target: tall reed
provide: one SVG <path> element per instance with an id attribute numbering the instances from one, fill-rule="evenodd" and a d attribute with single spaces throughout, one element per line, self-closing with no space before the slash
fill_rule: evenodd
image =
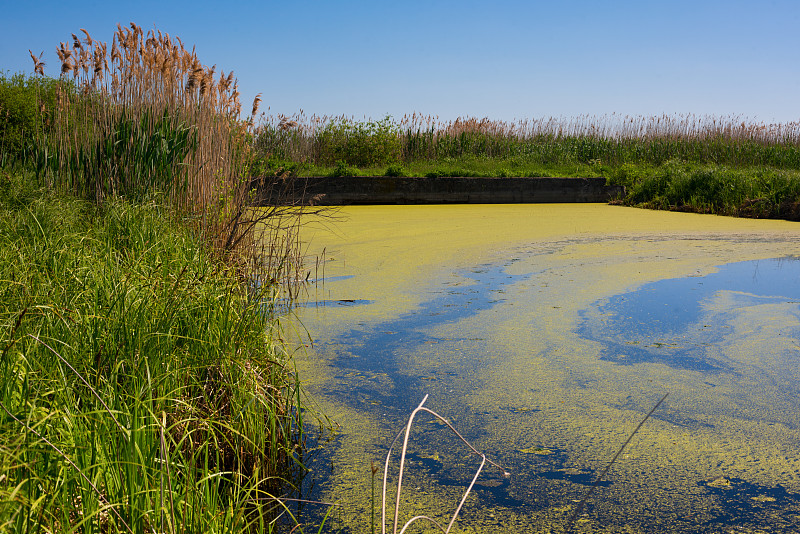
<path id="1" fill-rule="evenodd" d="M 236 247 L 246 256 L 262 252 L 261 241 L 274 242 L 276 238 L 272 232 L 263 240 L 258 231 L 276 231 L 276 225 L 263 226 L 264 213 L 252 210 L 253 188 L 250 172 L 254 127 L 252 118 L 258 113 L 260 95 L 255 98 L 248 118 L 243 120 L 237 81 L 232 74 L 202 64 L 194 50 L 188 51 L 180 39 L 155 29 L 145 32 L 133 22 L 129 27 L 118 26 L 110 46 L 92 38 L 86 30 L 56 48 L 61 67 L 54 103 L 42 99 L 42 123 L 37 140 L 35 157 L 38 174 L 52 187 L 100 202 L 114 195 L 137 201 L 162 194 L 173 209 L 191 218 L 203 239 L 227 254 Z M 31 54 L 36 72 L 43 72 L 41 59 Z M 286 210 L 269 214 L 285 215 Z"/>
<path id="2" fill-rule="evenodd" d="M 658 164 L 673 159 L 702 163 L 734 165 L 765 165 L 800 170 L 800 122 L 767 124 L 735 116 L 721 117 L 692 115 L 630 116 L 616 114 L 596 116 L 558 117 L 504 121 L 466 117 L 444 122 L 434 116 L 412 113 L 391 124 L 401 148 L 401 159 L 407 163 L 422 160 L 441 160 L 469 155 L 492 158 L 520 158 L 526 161 L 547 164 L 601 162 L 616 165 L 628 162 Z M 357 131 L 357 124 L 368 124 L 372 121 L 359 122 L 353 118 L 306 116 L 302 111 L 295 115 L 262 116 L 256 132 L 259 152 L 278 158 L 322 164 L 335 159 L 324 140 L 332 124 L 347 124 L 350 131 Z"/>

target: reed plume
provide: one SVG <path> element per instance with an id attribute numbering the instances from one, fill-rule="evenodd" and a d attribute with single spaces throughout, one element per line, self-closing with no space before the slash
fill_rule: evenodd
<path id="1" fill-rule="evenodd" d="M 127 27 L 118 24 L 109 49 L 106 43 L 94 39 L 83 28 L 84 41 L 72 33 L 72 48 L 62 41 L 55 51 L 61 63 L 61 77 L 58 81 L 58 103 L 47 112 L 54 117 L 54 128 L 39 134 L 37 170 L 51 186 L 100 202 L 113 195 L 139 200 L 162 194 L 174 208 L 196 221 L 199 235 L 227 255 L 234 249 L 255 251 L 262 239 L 252 233 L 258 230 L 281 233 L 281 225 L 261 225 L 250 209 L 252 197 L 249 164 L 252 157 L 253 121 L 262 98 L 256 96 L 249 121 L 241 118 L 238 85 L 233 72 L 216 74 L 217 66 L 204 66 L 193 47 L 189 52 L 180 39 L 154 29 L 146 32 L 132 21 Z M 35 72 L 42 74 L 44 63 L 31 52 Z M 297 224 L 296 217 L 280 218 L 275 210 L 269 214 L 285 223 Z M 265 241 L 273 244 L 278 238 L 270 234 Z M 270 279 L 289 278 L 271 273 Z"/>

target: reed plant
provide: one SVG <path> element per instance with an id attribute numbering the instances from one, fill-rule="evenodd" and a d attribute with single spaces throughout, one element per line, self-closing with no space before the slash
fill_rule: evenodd
<path id="1" fill-rule="evenodd" d="M 249 117 L 244 118 L 237 83 L 232 72 L 226 73 L 201 63 L 194 50 L 188 51 L 180 39 L 155 29 L 145 32 L 133 22 L 129 27 L 117 26 L 111 45 L 93 39 L 86 30 L 56 48 L 62 72 L 54 87 L 55 99 L 39 98 L 40 115 L 33 157 L 39 178 L 50 187 L 101 203 L 107 198 L 122 197 L 132 201 L 144 201 L 158 194 L 170 207 L 192 221 L 199 236 L 225 255 L 237 249 L 247 261 L 264 252 L 262 245 L 275 239 L 276 224 L 262 224 L 269 215 L 292 221 L 285 211 L 297 212 L 297 206 L 266 212 L 252 209 L 256 186 L 251 179 L 254 132 L 253 119 L 260 105 L 260 95 L 255 98 Z M 35 72 L 43 74 L 43 60 L 31 53 Z M 274 200 L 272 205 L 288 203 Z M 287 278 L 271 273 L 272 278 Z"/>
<path id="2" fill-rule="evenodd" d="M 443 160 L 467 155 L 497 159 L 523 158 L 529 162 L 550 163 L 566 162 L 587 164 L 598 161 L 613 165 L 628 163 L 659 165 L 672 159 L 702 163 L 771 166 L 800 170 L 800 122 L 767 124 L 732 116 L 725 117 L 686 115 L 638 116 L 609 115 L 528 119 L 510 122 L 467 117 L 443 122 L 436 117 L 412 113 L 396 122 L 387 117 L 383 122 L 391 126 L 387 131 L 395 133 L 400 145 L 400 160 L 407 163 L 423 160 Z M 262 116 L 256 134 L 259 151 L 283 159 L 320 164 L 338 160 L 324 144 L 325 133 L 333 125 L 347 124 L 350 130 L 365 129 L 375 121 L 358 122 L 354 118 L 307 116 L 301 112 L 295 115 Z"/>
<path id="3" fill-rule="evenodd" d="M 157 204 L 137 204 L 110 199 L 100 205 L 46 191 L 31 190 L 31 177 L 3 176 L 0 196 L 0 454 L 0 532 L 130 533 L 271 532 L 289 509 L 279 498 L 295 486 L 302 470 L 303 405 L 297 377 L 259 296 L 250 295 L 228 264 L 221 262 L 187 229 L 175 224 Z"/>

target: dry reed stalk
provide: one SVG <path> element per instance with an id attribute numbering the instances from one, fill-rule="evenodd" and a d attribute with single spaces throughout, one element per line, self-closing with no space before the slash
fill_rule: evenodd
<path id="1" fill-rule="evenodd" d="M 399 523 L 400 503 L 406 456 L 409 438 L 414 419 L 419 412 L 425 412 L 431 414 L 448 427 L 470 450 L 474 454 L 481 458 L 481 463 L 456 508 L 446 528 L 429 516 L 419 515 L 410 518 L 400 529 L 400 534 L 402 534 L 416 521 L 425 520 L 436 526 L 441 532 L 448 533 L 455 522 L 468 496 L 487 462 L 503 472 L 504 476 L 510 476 L 509 472 L 498 464 L 487 458 L 485 454 L 479 451 L 468 442 L 453 426 L 449 421 L 437 413 L 423 406 L 429 395 L 425 395 L 422 401 L 412 412 L 404 430 L 399 433 L 390 446 L 385 461 L 382 488 L 382 500 L 381 515 L 382 533 L 386 534 L 386 516 L 388 476 L 388 472 L 392 451 L 399 438 L 404 435 L 403 444 L 400 456 L 400 461 L 393 521 L 393 534 L 398 534 Z"/>
<path id="2" fill-rule="evenodd" d="M 232 72 L 216 74 L 216 66 L 204 66 L 193 49 L 188 51 L 181 40 L 155 29 L 146 32 L 133 22 L 127 28 L 117 24 L 109 54 L 107 43 L 93 39 L 85 29 L 81 29 L 85 40 L 72 33 L 72 47 L 62 42 L 56 50 L 61 66 L 57 106 L 49 111 L 54 118 L 54 127 L 39 137 L 39 171 L 51 185 L 102 202 L 106 197 L 119 195 L 141 199 L 162 192 L 173 207 L 195 220 L 201 236 L 226 255 L 236 247 L 242 255 L 255 254 L 263 238 L 285 257 L 270 263 L 288 268 L 287 262 L 298 259 L 275 244 L 277 239 L 296 245 L 293 230 L 274 223 L 262 224 L 270 217 L 295 225 L 297 218 L 277 216 L 300 211 L 296 206 L 259 215 L 251 210 L 252 192 L 248 171 L 253 152 L 254 121 L 262 96 L 255 97 L 250 118 L 242 121 L 237 81 Z M 35 72 L 43 74 L 43 61 L 31 52 Z"/>

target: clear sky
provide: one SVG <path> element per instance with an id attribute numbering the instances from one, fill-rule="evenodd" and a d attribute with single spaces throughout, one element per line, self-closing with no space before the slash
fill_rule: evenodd
<path id="1" fill-rule="evenodd" d="M 800 121 L 800 0 L 662 0 L 440 1 L 432 0 L 254 1 L 65 1 L 4 0 L 0 28 L 0 70 L 8 74 L 33 71 L 28 49 L 45 54 L 48 75 L 58 75 L 57 45 L 85 27 L 95 40 L 110 41 L 117 23 L 135 22 L 146 30 L 154 28 L 179 36 L 189 48 L 195 44 L 200 62 L 236 72 L 245 110 L 259 91 L 272 113 L 334 115 L 380 118 L 389 113 L 397 119 L 412 111 L 447 119 L 468 116 L 507 120 L 588 114 L 659 115 L 663 113 L 734 116 L 767 122 Z"/>

